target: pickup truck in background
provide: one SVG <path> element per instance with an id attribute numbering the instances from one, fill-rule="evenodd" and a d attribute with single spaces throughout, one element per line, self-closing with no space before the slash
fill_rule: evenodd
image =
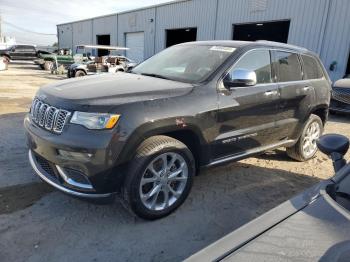
<path id="1" fill-rule="evenodd" d="M 14 45 L 4 50 L 0 50 L 0 55 L 6 63 L 8 63 L 13 60 L 27 60 L 31 61 L 36 59 L 38 58 L 40 54 L 48 54 L 49 52 L 41 50 L 37 50 L 34 45 Z"/>

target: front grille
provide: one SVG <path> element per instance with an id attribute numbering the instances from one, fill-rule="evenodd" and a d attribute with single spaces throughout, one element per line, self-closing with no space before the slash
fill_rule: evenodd
<path id="1" fill-rule="evenodd" d="M 68 119 L 71 114 L 69 111 L 58 109 L 40 101 L 39 99 L 34 99 L 31 108 L 31 114 L 33 122 L 34 122 L 41 127 L 59 134 L 62 133 L 64 126 Z"/>
<path id="2" fill-rule="evenodd" d="M 344 103 L 350 104 L 350 88 L 347 88 L 333 87 L 332 94 L 332 98 L 335 100 L 337 100 Z"/>

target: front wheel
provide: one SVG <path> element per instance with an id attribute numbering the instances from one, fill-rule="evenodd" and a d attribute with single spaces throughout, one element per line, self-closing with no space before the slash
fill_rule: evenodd
<path id="1" fill-rule="evenodd" d="M 75 74 L 75 77 L 82 77 L 86 75 L 86 73 L 82 70 L 77 70 Z"/>
<path id="2" fill-rule="evenodd" d="M 167 136 L 155 136 L 145 140 L 138 148 L 136 155 L 130 163 L 126 175 L 123 191 L 124 200 L 128 207 L 137 215 L 145 219 L 154 220 L 168 215 L 181 205 L 187 197 L 191 189 L 195 172 L 195 164 L 193 156 L 191 152 L 182 142 Z"/>
<path id="3" fill-rule="evenodd" d="M 308 120 L 304 126 L 302 133 L 298 141 L 294 146 L 287 148 L 287 154 L 292 158 L 299 161 L 306 161 L 314 157 L 317 151 L 317 146 L 316 142 L 323 133 L 323 124 L 321 119 L 317 115 L 311 114 Z"/>

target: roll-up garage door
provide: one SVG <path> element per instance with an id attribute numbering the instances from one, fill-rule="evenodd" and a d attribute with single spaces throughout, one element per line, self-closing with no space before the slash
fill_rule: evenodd
<path id="1" fill-rule="evenodd" d="M 144 59 L 144 32 L 139 32 L 135 33 L 126 33 L 126 47 L 130 48 L 126 52 L 126 56 L 130 59 L 135 61 L 136 62 L 142 62 Z"/>

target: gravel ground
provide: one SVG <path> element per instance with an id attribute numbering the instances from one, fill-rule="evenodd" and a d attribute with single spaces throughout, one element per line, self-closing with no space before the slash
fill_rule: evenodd
<path id="1" fill-rule="evenodd" d="M 11 64 L 8 71 L 0 71 L 0 261 L 178 261 L 183 259 L 254 218 L 321 180 L 330 177 L 332 173 L 331 163 L 322 153 L 307 163 L 300 163 L 290 160 L 286 155 L 284 150 L 278 150 L 256 157 L 214 168 L 202 170 L 199 176 L 195 178 L 193 190 L 184 204 L 176 212 L 161 220 L 150 222 L 139 219 L 126 211 L 118 200 L 113 205 L 95 205 L 72 198 L 51 189 L 34 176 L 27 160 L 27 154 L 22 125 L 23 118 L 38 87 L 44 84 L 64 78 L 63 76 L 55 76 L 39 70 L 34 65 L 27 63 Z M 340 133 L 350 137 L 350 120 L 348 116 L 332 116 L 326 127 L 326 133 Z"/>

